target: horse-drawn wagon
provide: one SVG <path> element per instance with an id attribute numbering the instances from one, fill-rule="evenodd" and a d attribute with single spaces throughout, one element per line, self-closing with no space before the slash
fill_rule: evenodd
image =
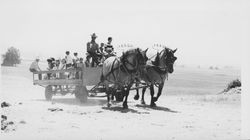
<path id="1" fill-rule="evenodd" d="M 64 95 L 68 93 L 76 94 L 74 96 L 82 102 L 86 102 L 90 92 L 94 93 L 103 92 L 107 93 L 107 106 L 110 107 L 111 105 L 111 100 L 115 97 L 117 101 L 123 101 L 123 106 L 125 109 L 128 108 L 127 101 L 130 90 L 135 89 L 143 88 L 142 100 L 144 103 L 144 94 L 147 87 L 150 87 L 151 101 L 150 106 L 156 106 L 155 102 L 157 101 L 161 94 L 164 83 L 168 73 L 172 73 L 174 63 L 177 58 L 173 55 L 177 50 L 172 50 L 168 48 L 164 48 L 161 52 L 156 54 L 154 61 L 148 59 L 146 55 L 147 49 L 144 51 L 138 48 L 134 49 L 131 49 L 123 53 L 121 57 L 110 57 L 105 60 L 102 67 L 87 67 L 75 68 L 63 70 L 58 70 L 44 71 L 34 72 L 33 77 L 33 84 L 38 85 L 45 87 L 45 97 L 47 100 L 51 100 L 53 95 L 60 93 Z M 158 92 L 157 97 L 154 97 L 154 85 L 158 86 Z M 87 88 L 87 86 L 93 86 L 89 91 Z M 139 98 L 138 91 L 135 99 Z M 69 73 L 65 76 L 59 76 L 66 73 Z M 136 82 L 136 87 L 131 87 L 135 84 Z M 46 76 L 47 74 L 47 78 L 43 78 Z"/>

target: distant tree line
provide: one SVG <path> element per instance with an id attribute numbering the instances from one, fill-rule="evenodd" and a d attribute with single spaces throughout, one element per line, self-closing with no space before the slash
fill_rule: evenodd
<path id="1" fill-rule="evenodd" d="M 4 62 L 0 65 L 5 66 L 16 66 L 16 64 L 20 64 L 21 63 L 20 52 L 17 48 L 13 47 L 12 47 L 8 48 L 8 49 L 6 53 L 2 55 L 3 61 Z"/>

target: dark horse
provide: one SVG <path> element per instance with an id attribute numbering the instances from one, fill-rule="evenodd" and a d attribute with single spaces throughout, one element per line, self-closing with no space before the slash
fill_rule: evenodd
<path id="1" fill-rule="evenodd" d="M 112 94 L 116 94 L 117 89 L 119 89 L 123 91 L 125 98 L 123 104 L 123 108 L 126 109 L 128 108 L 127 102 L 128 94 L 129 96 L 129 91 L 135 79 L 136 76 L 137 78 L 140 73 L 139 73 L 143 67 L 145 67 L 146 63 L 148 59 L 146 55 L 147 49 L 144 51 L 138 48 L 134 49 L 131 49 L 122 54 L 121 58 L 115 57 L 110 57 L 105 60 L 103 64 L 102 72 L 101 81 L 104 85 L 106 89 L 107 99 L 107 106 L 110 107 L 111 105 L 111 100 L 110 102 L 111 96 Z"/>
<path id="2" fill-rule="evenodd" d="M 174 70 L 173 66 L 175 61 L 176 61 L 177 57 L 174 56 L 174 54 L 177 50 L 178 49 L 172 50 L 168 48 L 164 48 L 160 53 L 157 53 L 157 54 L 154 61 L 148 61 L 146 66 L 144 70 L 142 72 L 140 77 L 143 81 L 147 82 L 146 83 L 149 87 L 150 88 L 151 100 L 150 106 L 153 107 L 157 106 L 156 105 L 155 103 L 161 95 L 165 80 L 167 78 L 168 74 L 168 73 L 172 73 Z M 141 102 L 143 104 L 145 104 L 144 98 L 145 90 L 146 92 L 146 87 L 144 87 L 142 91 L 142 95 Z M 157 88 L 158 86 L 158 93 L 156 97 L 154 97 L 154 84 Z M 137 92 L 134 98 L 136 100 L 140 99 L 139 98 L 139 91 L 137 88 Z"/>

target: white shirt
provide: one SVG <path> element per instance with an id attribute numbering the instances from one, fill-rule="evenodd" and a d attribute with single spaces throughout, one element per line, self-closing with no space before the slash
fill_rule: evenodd
<path id="1" fill-rule="evenodd" d="M 39 62 L 35 61 L 31 63 L 33 64 L 30 65 L 30 69 L 40 70 L 39 65 L 38 67 L 38 63 Z"/>
<path id="2" fill-rule="evenodd" d="M 66 55 L 65 59 L 66 57 L 66 64 L 72 64 L 73 62 L 73 60 L 70 55 Z"/>

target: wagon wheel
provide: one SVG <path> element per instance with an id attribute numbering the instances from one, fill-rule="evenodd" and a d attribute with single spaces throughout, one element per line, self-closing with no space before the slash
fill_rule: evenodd
<path id="1" fill-rule="evenodd" d="M 45 98 L 48 102 L 49 101 L 51 100 L 53 95 L 52 87 L 53 86 L 50 85 L 46 86 L 45 91 Z"/>
<path id="2" fill-rule="evenodd" d="M 87 102 L 88 94 L 88 92 L 86 86 L 76 86 L 75 93 L 75 97 L 80 100 L 81 103 Z"/>
<path id="3" fill-rule="evenodd" d="M 116 91 L 118 92 L 114 93 L 115 95 L 116 101 L 120 101 L 119 102 L 123 101 L 124 95 L 124 91 Z"/>

